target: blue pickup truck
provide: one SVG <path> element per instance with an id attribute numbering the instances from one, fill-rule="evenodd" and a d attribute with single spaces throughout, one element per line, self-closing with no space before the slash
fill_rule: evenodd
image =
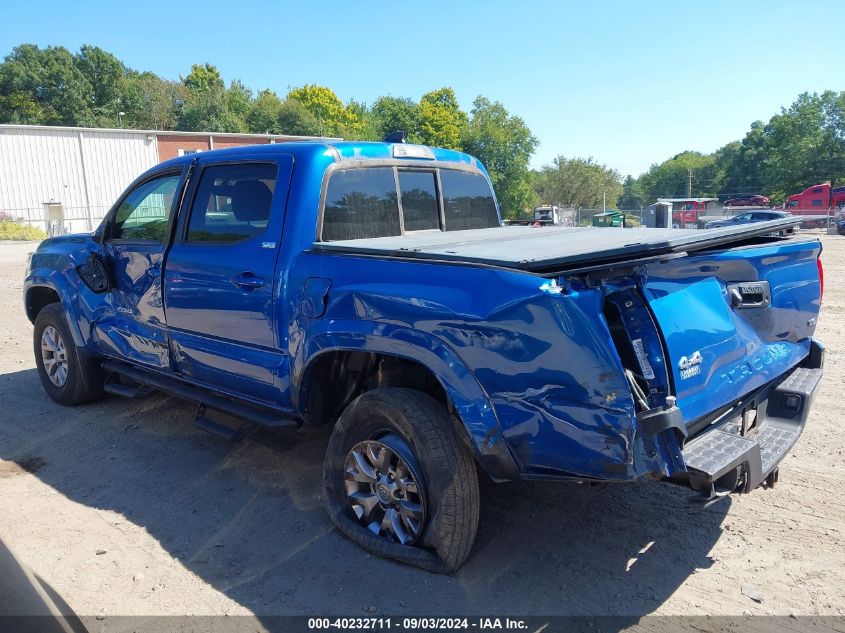
<path id="1" fill-rule="evenodd" d="M 464 153 L 401 143 L 304 142 L 213 151 L 163 162 L 132 182 L 94 233 L 48 238 L 30 258 L 24 288 L 25 310 L 34 327 L 34 355 L 45 392 L 59 404 L 76 405 L 108 393 L 134 398 L 158 389 L 195 403 L 198 427 L 235 439 L 255 428 L 328 425 L 331 431 L 324 468 L 324 499 L 331 519 L 345 535 L 372 552 L 435 571 L 454 572 L 469 555 L 479 518 L 478 473 L 495 481 L 522 479 L 563 480 L 587 485 L 662 479 L 689 486 L 706 499 L 775 484 L 779 464 L 801 434 L 822 369 L 824 348 L 813 337 L 823 291 L 819 240 L 776 235 L 795 223 L 792 219 L 708 230 L 503 226 L 489 177 L 480 162 Z"/>

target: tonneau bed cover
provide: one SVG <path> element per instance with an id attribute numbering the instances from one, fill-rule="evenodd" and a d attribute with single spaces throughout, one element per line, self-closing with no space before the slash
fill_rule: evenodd
<path id="1" fill-rule="evenodd" d="M 804 218 L 794 217 L 730 227 L 697 230 L 687 229 L 620 228 L 604 227 L 541 227 L 509 226 L 459 231 L 412 233 L 401 236 L 314 243 L 314 250 L 324 252 L 474 263 L 530 271 L 548 270 L 552 268 L 563 269 L 585 265 L 629 260 L 716 247 L 793 228 L 801 223 Z"/>

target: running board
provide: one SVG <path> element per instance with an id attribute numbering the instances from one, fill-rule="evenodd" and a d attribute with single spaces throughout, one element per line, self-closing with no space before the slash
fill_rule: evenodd
<path id="1" fill-rule="evenodd" d="M 129 399 L 136 399 L 145 397 L 153 391 L 144 384 L 125 385 L 120 382 L 120 375 L 112 372 L 107 375 L 103 385 L 103 390 L 107 393 Z"/>
<path id="2" fill-rule="evenodd" d="M 214 435 L 216 435 L 232 442 L 236 442 L 245 438 L 251 433 L 257 429 L 257 425 L 249 421 L 243 422 L 236 426 L 230 426 L 210 418 L 206 415 L 207 407 L 201 403 L 197 407 L 194 418 L 194 426 L 199 429 Z"/>
<path id="3" fill-rule="evenodd" d="M 115 360 L 105 360 L 102 364 L 103 369 L 128 378 L 145 388 L 150 388 L 170 394 L 196 404 L 204 409 L 211 409 L 256 423 L 266 427 L 276 428 L 287 427 L 298 427 L 299 423 L 293 418 L 271 409 L 262 407 L 243 401 L 228 398 L 195 386 Z"/>

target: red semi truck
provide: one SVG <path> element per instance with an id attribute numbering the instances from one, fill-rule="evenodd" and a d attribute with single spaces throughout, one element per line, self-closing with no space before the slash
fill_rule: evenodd
<path id="1" fill-rule="evenodd" d="M 803 192 L 790 196 L 787 200 L 785 208 L 796 215 L 817 214 L 832 208 L 842 208 L 845 204 L 845 186 L 831 188 L 830 183 L 821 183 L 807 188 Z"/>
<path id="2" fill-rule="evenodd" d="M 807 222 L 802 223 L 802 227 L 807 228 L 824 226 L 827 220 L 824 216 L 828 216 L 831 209 L 845 209 L 845 186 L 831 187 L 830 183 L 826 182 L 811 186 L 800 193 L 788 197 L 784 205 L 784 209 L 797 216 L 812 216 L 807 218 Z"/>

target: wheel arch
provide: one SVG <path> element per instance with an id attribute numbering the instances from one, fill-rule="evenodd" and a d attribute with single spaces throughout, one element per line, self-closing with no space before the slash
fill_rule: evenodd
<path id="1" fill-rule="evenodd" d="M 340 330 L 342 323 L 334 321 L 331 328 L 309 335 L 301 355 L 294 359 L 291 391 L 294 405 L 310 424 L 330 420 L 354 397 L 373 388 L 387 386 L 416 388 L 443 403 L 458 422 L 459 432 L 472 447 L 477 461 L 493 480 L 502 481 L 519 477 L 519 467 L 506 445 L 489 398 L 465 364 L 449 347 L 432 335 L 408 328 L 356 321 L 349 323 L 350 330 Z"/>
<path id="2" fill-rule="evenodd" d="M 26 316 L 33 325 L 37 317 L 43 308 L 52 303 L 60 303 L 61 299 L 56 289 L 51 286 L 45 285 L 34 285 L 26 289 L 25 298 L 25 308 Z"/>
<path id="3" fill-rule="evenodd" d="M 46 306 L 57 302 L 61 304 L 73 342 L 78 347 L 84 347 L 87 341 L 79 322 L 77 308 L 74 304 L 78 298 L 78 290 L 73 284 L 68 282 L 66 276 L 56 270 L 40 269 L 32 271 L 25 281 L 24 286 L 24 307 L 27 318 L 34 324 L 39 312 Z"/>

